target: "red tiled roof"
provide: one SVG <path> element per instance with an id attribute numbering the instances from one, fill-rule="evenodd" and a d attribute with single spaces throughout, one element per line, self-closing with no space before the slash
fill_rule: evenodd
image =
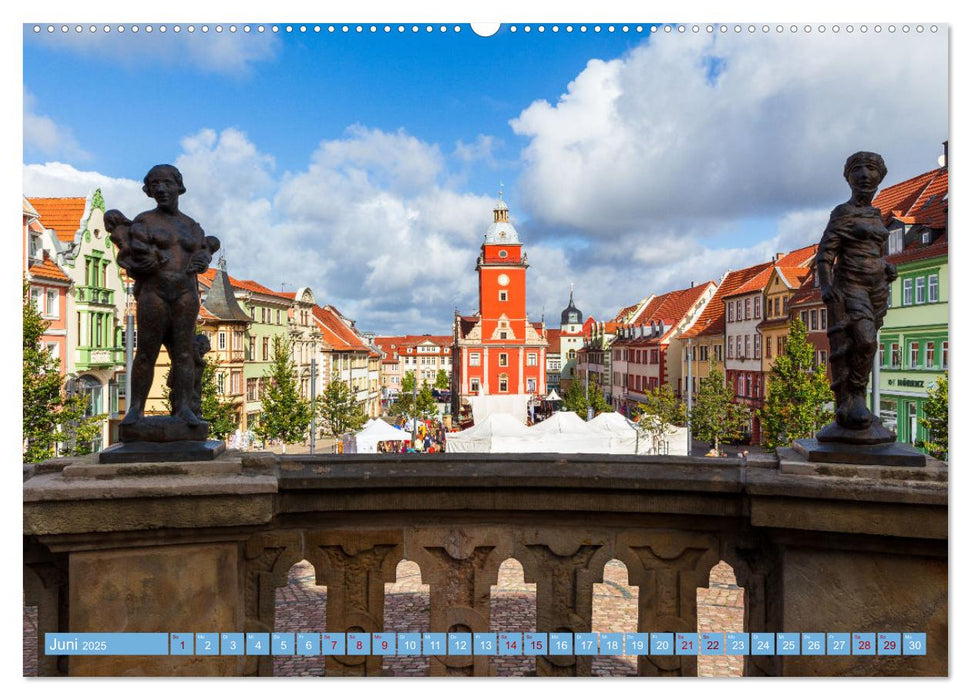
<path id="1" fill-rule="evenodd" d="M 820 288 L 815 285 L 815 268 L 811 268 L 808 273 L 802 284 L 789 300 L 789 307 L 807 304 L 822 303 L 821 292 Z"/>
<path id="2" fill-rule="evenodd" d="M 198 318 L 202 320 L 215 321 L 219 321 L 220 319 L 205 308 L 204 306 L 200 305 L 199 313 L 198 314 Z"/>
<path id="3" fill-rule="evenodd" d="M 638 302 L 622 309 L 611 319 L 613 322 L 622 323 L 626 323 L 626 317 L 628 316 L 636 310 L 640 303 Z"/>
<path id="4" fill-rule="evenodd" d="M 282 292 L 276 292 L 252 280 L 239 280 L 227 274 L 232 287 L 238 289 L 289 299 L 291 300 L 295 298 L 293 294 L 288 295 Z M 199 278 L 206 286 L 210 286 L 217 272 L 216 268 L 211 267 L 204 272 L 199 274 Z"/>
<path id="5" fill-rule="evenodd" d="M 708 288 L 711 282 L 704 283 L 690 288 L 670 292 L 657 296 L 638 317 L 635 323 L 639 325 L 644 325 L 657 321 L 662 321 L 666 329 L 673 329 L 689 310 L 700 298 Z"/>
<path id="6" fill-rule="evenodd" d="M 343 317 L 333 306 L 321 307 L 314 305 L 313 314 L 318 326 L 328 343 L 337 351 L 344 350 L 366 351 L 370 352 L 370 347 L 352 330 Z"/>
<path id="7" fill-rule="evenodd" d="M 808 267 L 814 259 L 818 247 L 817 243 L 809 246 L 793 251 L 772 262 L 764 269 L 730 294 L 726 294 L 725 297 L 761 291 L 769 280 L 774 267 L 789 268 L 795 267 L 804 268 Z"/>
<path id="8" fill-rule="evenodd" d="M 901 252 L 887 257 L 886 260 L 891 263 L 896 264 L 915 261 L 940 256 L 944 256 L 948 254 L 948 236 L 946 232 L 931 244 L 924 246 L 915 246 L 909 247 Z"/>
<path id="9" fill-rule="evenodd" d="M 725 326 L 725 314 L 724 297 L 733 293 L 739 287 L 755 276 L 771 266 L 771 263 L 763 263 L 737 271 L 730 271 L 721 282 L 718 288 L 694 324 L 681 337 L 695 337 L 700 335 L 723 334 Z"/>
<path id="10" fill-rule="evenodd" d="M 47 228 L 52 229 L 59 240 L 70 243 L 74 241 L 75 236 L 81 227 L 81 220 L 86 207 L 86 198 L 82 197 L 54 198 L 46 198 L 36 197 L 27 199 L 38 213 L 42 224 Z"/>
<path id="11" fill-rule="evenodd" d="M 809 268 L 793 267 L 784 267 L 776 266 L 776 270 L 783 281 L 792 289 L 798 289 L 809 273 Z"/>
<path id="12" fill-rule="evenodd" d="M 920 223 L 936 228 L 942 228 L 946 225 L 948 182 L 948 169 L 945 167 L 932 170 L 881 190 L 873 200 L 873 206 L 879 208 L 886 224 L 895 218 L 900 219 L 907 223 Z"/>
<path id="13" fill-rule="evenodd" d="M 560 329 L 551 328 L 547 330 L 548 353 L 555 353 L 557 354 L 561 352 L 561 333 Z"/>
<path id="14" fill-rule="evenodd" d="M 31 278 L 38 278 L 66 282 L 70 282 L 70 279 L 53 260 L 47 258 L 29 268 L 28 272 Z"/>

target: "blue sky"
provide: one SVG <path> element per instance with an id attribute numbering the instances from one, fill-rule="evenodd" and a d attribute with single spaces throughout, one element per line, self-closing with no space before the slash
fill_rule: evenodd
<path id="1" fill-rule="evenodd" d="M 531 262 L 527 306 L 532 319 L 558 317 L 575 282 L 577 306 L 601 320 L 649 294 L 670 291 L 817 241 L 830 210 L 849 194 L 841 176 L 844 157 L 860 149 L 881 151 L 889 165 L 888 185 L 934 168 L 948 134 L 948 29 L 903 32 L 817 31 L 740 30 L 650 32 L 651 24 L 584 25 L 503 28 L 491 38 L 477 37 L 466 24 L 433 25 L 433 32 L 378 28 L 316 33 L 313 24 L 266 32 L 216 30 L 174 33 L 142 21 L 138 34 L 111 32 L 24 30 L 24 192 L 29 196 L 83 195 L 101 186 L 109 206 L 133 215 L 149 206 L 138 181 L 155 162 L 175 162 L 188 185 L 182 208 L 222 241 L 230 273 L 277 289 L 310 286 L 320 302 L 334 304 L 365 329 L 383 333 L 448 333 L 453 309 L 476 311 L 474 264 L 500 181 Z"/>

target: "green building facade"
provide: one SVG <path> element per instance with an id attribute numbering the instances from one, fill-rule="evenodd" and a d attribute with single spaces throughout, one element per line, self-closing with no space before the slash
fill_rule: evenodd
<path id="1" fill-rule="evenodd" d="M 880 414 L 885 425 L 896 432 L 898 441 L 912 444 L 928 437 L 920 424 L 929 390 L 949 367 L 948 294 L 949 287 L 946 239 L 943 245 L 908 251 L 889 258 L 892 263 L 896 257 L 899 278 L 891 284 L 891 305 L 880 333 L 878 353 L 881 360 L 880 383 Z"/>

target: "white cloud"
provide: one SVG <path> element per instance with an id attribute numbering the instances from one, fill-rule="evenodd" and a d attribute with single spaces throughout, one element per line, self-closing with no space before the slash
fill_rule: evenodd
<path id="1" fill-rule="evenodd" d="M 860 149 L 882 151 L 892 172 L 902 178 L 931 168 L 947 132 L 947 41 L 945 35 L 813 35 L 712 36 L 656 35 L 620 60 L 591 60 L 555 104 L 537 100 L 510 123 L 514 131 L 530 140 L 523 152 L 525 167 L 520 192 L 534 216 L 548 223 L 584 228 L 596 236 L 614 237 L 618 232 L 643 230 L 644 222 L 689 217 L 724 217 L 781 213 L 793 207 L 812 208 L 848 193 L 841 177 L 843 160 Z"/>
<path id="2" fill-rule="evenodd" d="M 142 191 L 142 182 L 121 178 L 113 178 L 94 171 L 81 171 L 71 165 L 59 162 L 50 162 L 42 164 L 26 164 L 23 169 L 23 194 L 28 197 L 67 197 L 88 196 L 96 189 L 100 188 L 109 209 L 116 208 L 128 213 L 145 209 L 151 202 Z"/>
<path id="3" fill-rule="evenodd" d="M 140 25 L 137 33 L 126 31 L 95 32 L 41 33 L 25 32 L 25 42 L 39 43 L 50 49 L 74 52 L 81 55 L 102 57 L 127 66 L 142 66 L 162 63 L 166 65 L 186 68 L 205 74 L 240 76 L 248 74 L 256 64 L 274 59 L 279 49 L 280 39 L 271 32 L 202 32 L 200 28 L 191 33 L 184 29 L 177 33 L 172 28 L 178 23 L 167 24 L 167 31 L 162 33 L 157 23 L 151 32 L 146 31 L 146 25 Z"/>
<path id="4" fill-rule="evenodd" d="M 23 96 L 23 136 L 25 149 L 34 149 L 45 157 L 62 157 L 86 160 L 90 156 L 81 147 L 70 128 L 55 122 L 51 117 L 37 113 L 36 97 L 24 87 Z"/>

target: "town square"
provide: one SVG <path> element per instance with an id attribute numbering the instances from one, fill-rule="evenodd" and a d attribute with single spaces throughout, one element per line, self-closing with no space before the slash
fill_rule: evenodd
<path id="1" fill-rule="evenodd" d="M 948 676 L 948 550 L 950 309 L 948 25 L 943 23 L 677 24 L 623 22 L 417 23 L 27 23 L 23 25 L 24 134 L 22 191 L 24 676 L 537 677 Z M 166 635 L 165 652 L 45 653 L 45 638 L 74 633 Z M 76 109 L 107 84 L 117 104 L 106 110 Z M 885 69 L 859 72 L 878 54 Z"/>

